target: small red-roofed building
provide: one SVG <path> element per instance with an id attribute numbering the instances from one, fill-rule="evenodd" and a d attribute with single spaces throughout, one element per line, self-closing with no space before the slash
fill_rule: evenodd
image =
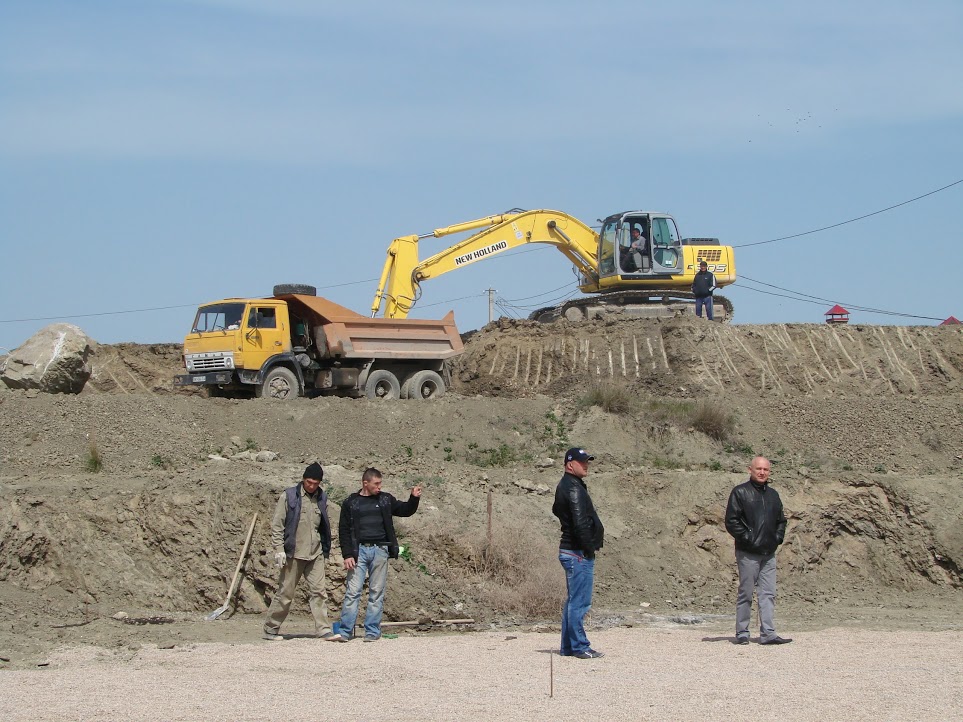
<path id="1" fill-rule="evenodd" d="M 960 325 L 961 321 L 952 315 L 946 319 L 939 324 L 939 326 Z"/>
<path id="2" fill-rule="evenodd" d="M 837 304 L 835 305 L 824 314 L 826 317 L 826 323 L 831 324 L 847 324 L 849 321 L 849 312 L 844 308 Z"/>

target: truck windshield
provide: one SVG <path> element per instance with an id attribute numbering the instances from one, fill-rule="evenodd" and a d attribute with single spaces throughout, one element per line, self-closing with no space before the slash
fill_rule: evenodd
<path id="1" fill-rule="evenodd" d="M 245 307 L 244 303 L 221 303 L 199 307 L 192 331 L 200 333 L 221 330 L 231 330 L 239 328 Z"/>

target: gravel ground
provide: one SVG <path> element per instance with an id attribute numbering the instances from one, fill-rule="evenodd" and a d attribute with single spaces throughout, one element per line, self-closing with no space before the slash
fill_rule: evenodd
<path id="1" fill-rule="evenodd" d="M 330 719 L 531 720 L 572 718 L 728 720 L 741 717 L 800 720 L 957 720 L 963 718 L 963 633 L 832 629 L 796 634 L 793 645 L 736 647 L 722 630 L 615 628 L 591 633 L 593 644 L 607 654 L 603 659 L 584 661 L 556 656 L 556 634 L 490 632 L 458 635 L 402 636 L 373 643 L 334 644 L 307 638 L 240 644 L 199 644 L 173 648 L 112 651 L 90 647 L 73 648 L 50 656 L 49 666 L 37 670 L 0 672 L 0 718 L 7 720 L 307 720 Z"/>

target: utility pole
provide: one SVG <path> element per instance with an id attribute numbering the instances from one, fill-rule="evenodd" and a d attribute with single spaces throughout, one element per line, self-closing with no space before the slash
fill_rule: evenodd
<path id="1" fill-rule="evenodd" d="M 493 319 L 494 294 L 496 291 L 496 289 L 490 288 L 487 290 L 489 302 L 488 307 L 488 323 L 492 323 Z"/>

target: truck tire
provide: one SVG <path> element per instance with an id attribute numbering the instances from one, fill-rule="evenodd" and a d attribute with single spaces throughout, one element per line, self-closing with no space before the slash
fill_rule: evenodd
<path id="1" fill-rule="evenodd" d="M 395 400 L 400 398 L 401 389 L 398 378 L 391 372 L 386 370 L 380 369 L 372 372 L 368 375 L 364 391 L 366 398 L 373 399 Z"/>
<path id="2" fill-rule="evenodd" d="M 438 399 L 444 396 L 446 389 L 444 381 L 438 373 L 430 370 L 425 370 L 414 373 L 405 383 L 405 398 L 416 400 Z"/>
<path id="3" fill-rule="evenodd" d="M 318 291 L 315 286 L 304 284 L 279 284 L 274 286 L 273 291 L 273 296 L 289 295 L 294 294 L 316 296 Z"/>
<path id="4" fill-rule="evenodd" d="M 294 373 L 283 366 L 276 366 L 265 374 L 263 383 L 257 387 L 257 397 L 262 398 L 267 398 L 279 400 L 290 400 L 296 398 L 300 395 L 298 381 Z"/>

